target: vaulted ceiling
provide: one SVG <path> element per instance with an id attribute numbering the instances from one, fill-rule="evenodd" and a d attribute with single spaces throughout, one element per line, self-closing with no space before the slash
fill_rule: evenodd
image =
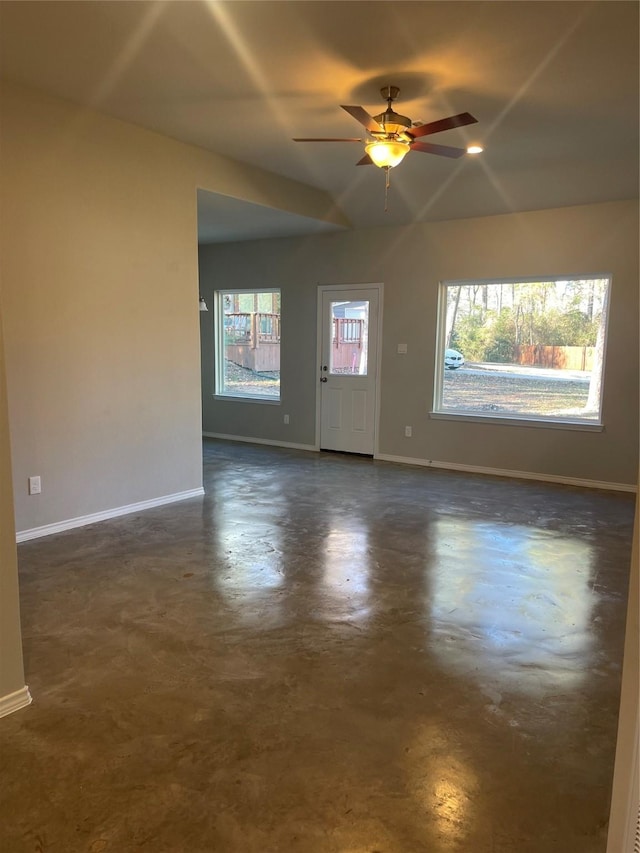
<path id="1" fill-rule="evenodd" d="M 205 0 L 130 2 L 29 2 L 2 0 L 0 7 L 0 61 L 3 76 L 327 192 L 355 228 L 509 212 L 638 197 L 638 2 L 366 2 L 209 2 Z M 379 89 L 389 84 L 401 87 L 396 110 L 422 123 L 469 110 L 479 123 L 430 136 L 428 141 L 457 146 L 480 141 L 486 151 L 456 160 L 412 151 L 392 173 L 387 213 L 384 209 L 384 173 L 374 166 L 356 166 L 364 151 L 361 143 L 294 143 L 292 137 L 365 137 L 364 129 L 338 105 L 363 105 L 372 115 L 384 109 Z M 336 226 L 200 192 L 201 238 L 212 241 L 306 233 Z"/>

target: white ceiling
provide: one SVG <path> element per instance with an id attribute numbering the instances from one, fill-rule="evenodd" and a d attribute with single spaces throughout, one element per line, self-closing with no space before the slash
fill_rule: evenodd
<path id="1" fill-rule="evenodd" d="M 638 197 L 638 2 L 455 2 L 346 2 L 207 2 L 203 0 L 120 2 L 29 2 L 0 0 L 0 67 L 4 76 L 328 192 L 355 228 L 481 215 Z M 483 155 L 455 160 L 412 151 L 392 174 L 388 213 L 384 211 L 384 173 L 373 166 L 355 167 L 364 146 L 350 143 L 294 143 L 291 137 L 364 136 L 363 128 L 338 105 L 358 103 L 374 114 L 384 109 L 378 90 L 388 84 L 401 86 L 397 110 L 422 123 L 469 110 L 479 123 L 429 137 L 429 141 L 459 146 L 478 140 L 486 147 Z M 310 219 L 199 192 L 201 239 L 215 241 L 307 233 L 331 227 Z"/>

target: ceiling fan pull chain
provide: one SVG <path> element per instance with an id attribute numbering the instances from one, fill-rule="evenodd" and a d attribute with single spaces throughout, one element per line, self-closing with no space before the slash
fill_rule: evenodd
<path id="1" fill-rule="evenodd" d="M 388 165 L 385 169 L 385 200 L 384 211 L 387 212 L 388 210 L 388 192 L 390 185 L 390 168 Z"/>

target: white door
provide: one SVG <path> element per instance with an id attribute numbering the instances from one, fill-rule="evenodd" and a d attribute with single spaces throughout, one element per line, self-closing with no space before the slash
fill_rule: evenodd
<path id="1" fill-rule="evenodd" d="M 320 306 L 322 326 L 321 339 L 320 388 L 320 448 L 370 455 L 374 455 L 378 374 L 379 288 L 322 289 Z"/>

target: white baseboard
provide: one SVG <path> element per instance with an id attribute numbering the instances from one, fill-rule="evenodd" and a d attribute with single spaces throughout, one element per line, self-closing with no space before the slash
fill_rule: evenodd
<path id="1" fill-rule="evenodd" d="M 80 527 L 125 515 L 204 495 L 204 488 L 199 488 L 171 494 L 152 499 L 118 507 L 111 509 L 17 532 L 15 540 L 19 543 Z"/>
<path id="2" fill-rule="evenodd" d="M 226 434 L 222 434 L 209 432 L 202 432 L 203 437 L 210 438 L 255 444 L 265 445 L 316 452 L 320 449 L 314 445 L 311 445 L 273 440 Z"/>
<path id="3" fill-rule="evenodd" d="M 384 454 L 377 454 L 374 459 L 378 460 L 425 467 L 429 467 L 515 479 L 523 479 L 562 484 L 594 489 L 635 493 L 638 489 L 634 484 L 615 483 L 532 472 L 528 472 L 444 462 Z"/>
<path id="4" fill-rule="evenodd" d="M 576 486 L 585 488 L 636 493 L 638 490 L 636 485 L 561 476 L 557 475 L 469 465 L 385 454 L 375 453 L 374 459 L 402 464 L 489 475 L 512 479 L 522 479 Z M 203 437 L 210 438 L 318 452 L 320 448 L 314 445 L 309 445 L 208 432 L 203 432 Z"/>
<path id="5" fill-rule="evenodd" d="M 31 704 L 32 700 L 28 687 L 26 686 L 16 691 L 6 695 L 0 698 L 0 718 L 8 715 Z"/>

